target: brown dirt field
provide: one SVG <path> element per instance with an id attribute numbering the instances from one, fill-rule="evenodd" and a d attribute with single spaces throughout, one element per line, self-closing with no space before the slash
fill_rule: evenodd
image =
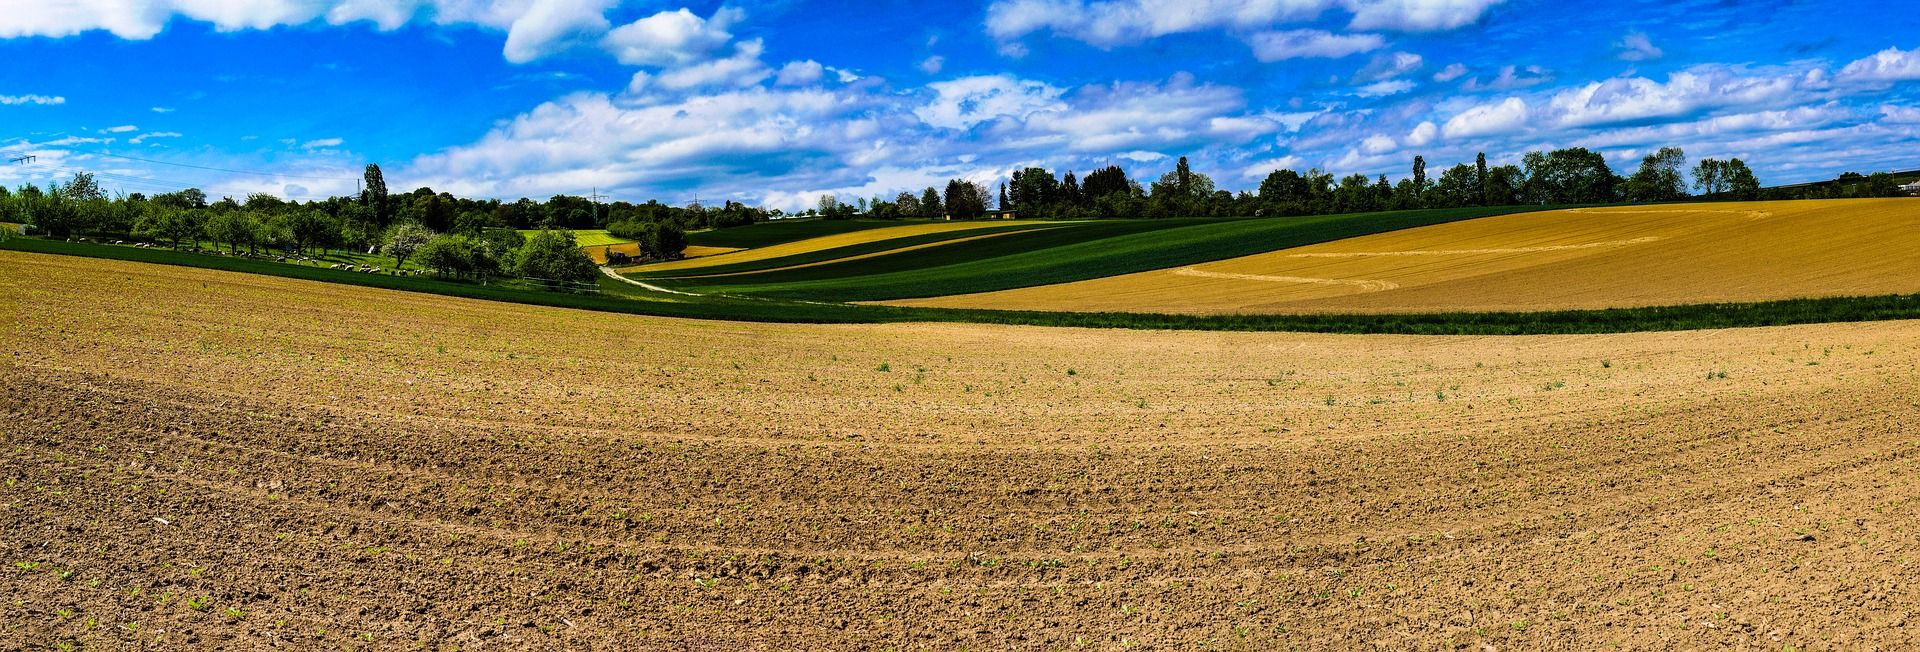
<path id="1" fill-rule="evenodd" d="M 1890 199 L 1722 203 L 1582 209 L 1515 214 L 1380 234 L 1178 268 L 998 292 L 887 302 L 902 305 L 1043 310 L 1160 312 L 1200 314 L 1453 312 L 1458 311 L 1526 311 L 1754 301 L 1774 299 L 1920 292 L 1920 200 Z"/>
<path id="2" fill-rule="evenodd" d="M 1112 331 L 959 325 L 813 326 L 684 321 L 510 305 L 171 267 L 0 251 L 0 554 L 0 647 L 616 649 L 665 650 L 906 649 L 1279 649 L 1910 648 L 1918 645 L 1920 321 L 1675 333 L 1494 338 Z"/>

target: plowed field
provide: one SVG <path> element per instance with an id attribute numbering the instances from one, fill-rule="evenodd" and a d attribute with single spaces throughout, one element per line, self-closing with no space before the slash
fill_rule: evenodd
<path id="1" fill-rule="evenodd" d="M 1920 201 L 1899 199 L 1731 203 L 1580 209 L 1504 215 L 1380 234 L 1208 263 L 1069 283 L 976 294 L 891 302 L 902 305 L 1040 310 L 1155 312 L 1204 314 L 1528 311 L 1756 301 L 1775 299 L 1920 293 Z"/>
<path id="2" fill-rule="evenodd" d="M 170 267 L 0 251 L 0 598 L 0 647 L 615 649 L 1120 649 L 1905 648 L 1915 646 L 1920 510 L 1920 321 L 1700 332 L 1504 338 L 1107 331 L 961 325 L 809 326 L 683 321 L 522 306 Z"/>

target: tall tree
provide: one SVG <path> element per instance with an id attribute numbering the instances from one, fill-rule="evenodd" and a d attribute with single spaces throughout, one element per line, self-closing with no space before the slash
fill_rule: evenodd
<path id="1" fill-rule="evenodd" d="M 1427 186 L 1426 163 L 1423 156 L 1415 155 L 1413 163 L 1413 175 L 1412 177 L 1413 185 L 1412 189 L 1413 195 L 1416 199 L 1423 193 Z"/>
<path id="2" fill-rule="evenodd" d="M 76 172 L 68 184 L 61 188 L 62 193 L 69 199 L 77 201 L 87 201 L 105 199 L 106 196 L 95 179 L 93 174 L 86 172 Z"/>
<path id="3" fill-rule="evenodd" d="M 939 217 L 945 214 L 945 209 L 939 193 L 935 187 L 927 187 L 922 194 L 920 203 L 923 217 L 934 218 Z"/>
<path id="4" fill-rule="evenodd" d="M 1746 201 L 1758 199 L 1761 185 L 1755 174 L 1741 159 L 1734 158 L 1726 162 L 1723 171 L 1727 191 L 1733 199 Z"/>
<path id="5" fill-rule="evenodd" d="M 377 164 L 367 164 L 363 176 L 362 203 L 372 209 L 374 218 L 377 224 L 384 226 L 390 223 L 393 216 L 393 211 L 389 201 L 388 189 L 382 172 Z"/>
<path id="6" fill-rule="evenodd" d="M 1475 186 L 1478 190 L 1479 199 L 1475 200 L 1483 205 L 1487 205 L 1484 200 L 1487 193 L 1488 171 L 1488 166 L 1484 152 L 1479 152 L 1476 157 L 1476 165 Z"/>
<path id="7" fill-rule="evenodd" d="M 1663 147 L 1655 153 L 1644 157 L 1638 170 L 1627 181 L 1625 190 L 1628 201 L 1645 202 L 1668 202 L 1678 200 L 1686 196 L 1686 185 L 1683 173 L 1685 154 L 1679 147 Z"/>

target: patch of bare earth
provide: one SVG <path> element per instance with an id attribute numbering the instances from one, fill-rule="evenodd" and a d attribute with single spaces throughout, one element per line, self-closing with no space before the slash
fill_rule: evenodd
<path id="1" fill-rule="evenodd" d="M 738 649 L 1601 648 L 1896 648 L 1913 646 L 1920 407 L 1920 322 L 1896 322 L 1703 332 L 1526 338 L 1394 337 L 1108 331 L 951 325 L 818 326 L 679 321 L 508 305 L 188 269 L 0 252 L 0 477 L 0 640 L 21 648 L 49 646 Z"/>

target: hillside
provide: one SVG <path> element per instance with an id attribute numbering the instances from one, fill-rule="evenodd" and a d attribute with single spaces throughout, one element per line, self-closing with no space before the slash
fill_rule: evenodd
<path id="1" fill-rule="evenodd" d="M 1070 283 L 986 293 L 892 302 L 898 305 L 1005 309 L 1240 314 L 1531 311 L 1759 301 L 1811 297 L 1920 293 L 1920 199 L 1873 199 L 1613 207 L 1514 214 L 1371 235 L 1235 258 Z"/>

